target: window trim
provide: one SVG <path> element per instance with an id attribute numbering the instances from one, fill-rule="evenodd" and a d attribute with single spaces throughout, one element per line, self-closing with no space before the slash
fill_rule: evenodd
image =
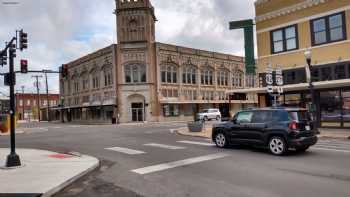
<path id="1" fill-rule="evenodd" d="M 345 11 L 341 11 L 343 12 L 340 12 L 325 16 L 314 19 L 309 21 L 310 25 L 311 43 L 312 46 L 318 46 L 326 44 L 338 42 L 342 41 L 347 40 L 347 24 L 346 22 Z M 330 35 L 330 26 L 329 19 L 334 16 L 336 16 L 337 15 L 341 15 L 342 19 L 342 25 L 343 35 L 343 39 L 340 39 L 332 41 Z M 325 19 L 326 31 L 326 42 L 317 44 L 315 42 L 315 38 L 314 25 L 313 25 L 315 21 L 319 20 L 321 19 Z"/>
<path id="2" fill-rule="evenodd" d="M 270 40 L 271 50 L 271 54 L 277 54 L 291 51 L 298 50 L 299 48 L 299 36 L 298 25 L 296 24 L 292 25 L 291 25 L 284 27 L 272 30 L 271 32 L 270 30 Z M 287 47 L 286 30 L 286 29 L 290 28 L 293 27 L 295 28 L 295 32 L 296 48 L 294 49 L 289 49 L 288 51 Z M 278 31 L 282 31 L 282 38 L 283 46 L 283 50 L 278 52 L 275 52 L 273 36 L 273 33 Z"/>

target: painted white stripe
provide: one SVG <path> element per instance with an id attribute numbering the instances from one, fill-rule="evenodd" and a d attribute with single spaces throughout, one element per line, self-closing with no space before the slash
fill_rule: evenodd
<path id="1" fill-rule="evenodd" d="M 348 150 L 350 151 L 349 147 L 344 147 L 336 146 L 332 146 L 320 145 L 316 145 L 313 147 L 322 148 L 333 149 Z"/>
<path id="2" fill-rule="evenodd" d="M 196 145 L 209 146 L 214 146 L 214 144 L 210 143 L 203 142 L 191 141 L 176 141 L 179 143 L 192 144 Z"/>
<path id="3" fill-rule="evenodd" d="M 63 127 L 50 127 L 53 129 L 61 129 Z"/>
<path id="4" fill-rule="evenodd" d="M 323 148 L 313 147 L 310 149 L 319 150 L 330 151 L 339 152 L 346 153 L 350 153 L 350 150 L 345 150 L 335 149 Z"/>
<path id="5" fill-rule="evenodd" d="M 146 146 L 158 147 L 161 148 L 173 150 L 185 149 L 186 147 L 173 146 L 169 145 L 161 144 L 154 143 L 151 143 L 147 144 L 143 144 Z"/>
<path id="6" fill-rule="evenodd" d="M 147 152 L 136 150 L 131 149 L 120 147 L 112 147 L 110 148 L 106 148 L 104 149 L 118 152 L 131 155 L 134 155 L 143 154 Z"/>
<path id="7" fill-rule="evenodd" d="M 220 153 L 218 154 L 213 154 L 205 156 L 198 157 L 192 158 L 187 159 L 173 162 L 165 163 L 157 165 L 141 168 L 133 170 L 131 170 L 132 172 L 143 175 L 146 174 L 152 173 L 165 170 L 183 166 L 189 165 L 206 161 L 208 161 L 223 158 L 229 156 L 229 154 Z"/>
<path id="8" fill-rule="evenodd" d="M 350 148 L 350 143 L 349 145 L 345 144 L 329 144 L 321 143 L 317 143 L 316 146 L 326 146 L 335 147 Z"/>

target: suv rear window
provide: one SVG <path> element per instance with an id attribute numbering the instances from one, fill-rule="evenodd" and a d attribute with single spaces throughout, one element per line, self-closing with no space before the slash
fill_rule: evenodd
<path id="1" fill-rule="evenodd" d="M 281 121 L 289 121 L 290 119 L 288 113 L 288 112 L 281 110 L 275 110 L 277 111 L 272 111 L 272 121 L 280 122 Z"/>
<path id="2" fill-rule="evenodd" d="M 292 120 L 297 121 L 307 121 L 311 120 L 310 114 L 306 111 L 295 111 L 293 112 L 289 112 L 289 115 Z"/>

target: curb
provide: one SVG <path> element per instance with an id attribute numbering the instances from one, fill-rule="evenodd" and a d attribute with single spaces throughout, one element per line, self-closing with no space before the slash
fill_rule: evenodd
<path id="1" fill-rule="evenodd" d="M 199 138 L 210 139 L 210 138 L 203 136 L 196 136 L 180 133 L 180 131 L 178 131 L 182 128 L 178 128 L 178 129 L 173 129 L 173 132 L 171 133 L 175 133 L 182 136 L 195 137 Z"/>
<path id="2" fill-rule="evenodd" d="M 52 196 L 56 194 L 73 183 L 74 182 L 86 175 L 94 170 L 99 167 L 100 163 L 100 162 L 97 158 L 93 157 L 94 158 L 98 161 L 91 167 L 79 174 L 75 176 L 58 186 L 53 188 L 46 192 L 47 193 L 42 194 L 42 197 L 48 197 Z M 89 157 L 91 157 L 90 155 Z"/>

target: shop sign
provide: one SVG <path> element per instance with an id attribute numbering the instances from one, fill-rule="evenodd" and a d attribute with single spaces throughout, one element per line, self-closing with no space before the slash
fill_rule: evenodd
<path id="1" fill-rule="evenodd" d="M 273 73 L 272 64 L 268 64 L 267 68 L 266 69 L 266 77 L 267 91 L 268 93 L 272 93 L 274 92 L 273 87 Z"/>

